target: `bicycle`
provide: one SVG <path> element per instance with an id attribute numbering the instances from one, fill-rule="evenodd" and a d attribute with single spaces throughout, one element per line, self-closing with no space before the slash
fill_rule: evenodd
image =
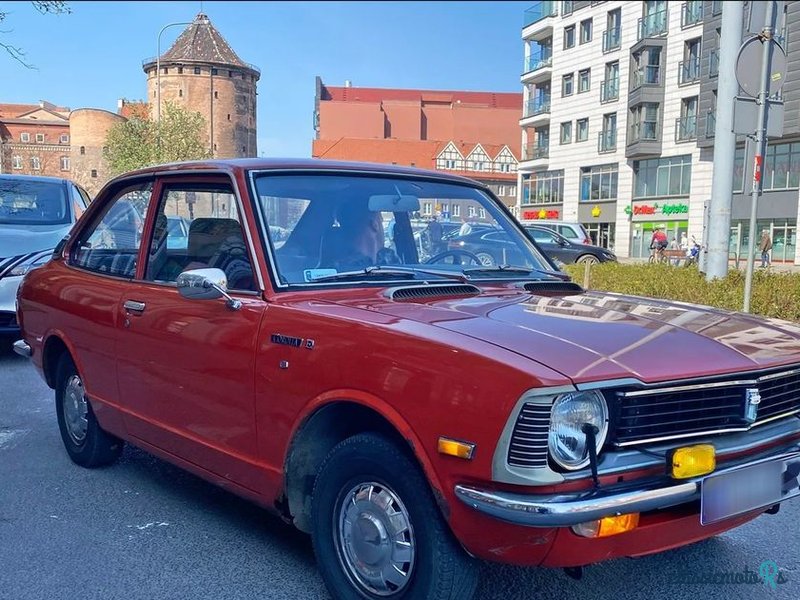
<path id="1" fill-rule="evenodd" d="M 667 247 L 661 246 L 656 247 L 652 246 L 650 248 L 651 252 L 648 261 L 651 264 L 659 263 L 663 264 L 668 262 L 668 258 L 665 256 L 664 251 Z"/>

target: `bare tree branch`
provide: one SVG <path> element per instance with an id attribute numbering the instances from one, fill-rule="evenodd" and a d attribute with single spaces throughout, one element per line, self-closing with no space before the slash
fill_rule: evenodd
<path id="1" fill-rule="evenodd" d="M 67 2 L 60 0 L 36 0 L 31 2 L 34 8 L 41 14 L 69 14 L 72 12 Z M 4 49 L 13 59 L 17 61 L 25 67 L 31 69 L 37 69 L 37 67 L 26 60 L 26 53 L 22 48 L 2 42 L 0 42 L 0 48 Z M 0 22 L 4 22 L 11 13 L 6 11 L 0 11 Z M 13 30 L 0 31 L 0 34 L 7 34 L 12 32 Z"/>

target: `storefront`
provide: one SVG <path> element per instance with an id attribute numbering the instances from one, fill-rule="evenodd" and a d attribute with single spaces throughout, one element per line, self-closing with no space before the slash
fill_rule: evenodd
<path id="1" fill-rule="evenodd" d="M 648 258 L 651 253 L 650 246 L 653 234 L 658 228 L 663 227 L 667 236 L 668 241 L 680 244 L 684 236 L 688 234 L 688 216 L 689 210 L 688 199 L 672 200 L 667 199 L 662 201 L 634 201 L 625 211 L 631 220 L 631 235 L 630 258 Z"/>
<path id="2" fill-rule="evenodd" d="M 609 202 L 583 203 L 579 205 L 579 221 L 584 227 L 591 238 L 593 244 L 614 251 L 615 239 L 616 201 Z"/>
<path id="3" fill-rule="evenodd" d="M 561 220 L 563 212 L 562 204 L 555 205 L 551 204 L 541 206 L 533 205 L 522 205 L 520 212 L 520 220 Z"/>
<path id="4" fill-rule="evenodd" d="M 773 245 L 771 254 L 773 262 L 784 263 L 794 263 L 797 243 L 797 226 L 795 220 L 764 220 L 758 219 L 756 229 L 755 256 L 760 258 L 760 253 L 758 247 L 762 230 L 767 230 L 770 234 Z M 730 251 L 732 260 L 746 260 L 749 243 L 749 220 L 733 221 L 731 225 Z"/>

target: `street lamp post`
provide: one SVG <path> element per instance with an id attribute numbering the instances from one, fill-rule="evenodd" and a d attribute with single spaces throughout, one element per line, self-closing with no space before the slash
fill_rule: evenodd
<path id="1" fill-rule="evenodd" d="M 160 49 L 160 43 L 161 37 L 165 30 L 174 26 L 187 26 L 193 24 L 190 22 L 176 22 L 165 25 L 159 32 L 157 39 L 157 59 L 156 63 L 157 73 L 157 97 L 156 118 L 157 122 L 160 122 L 161 91 L 160 82 L 160 58 L 161 54 Z"/>

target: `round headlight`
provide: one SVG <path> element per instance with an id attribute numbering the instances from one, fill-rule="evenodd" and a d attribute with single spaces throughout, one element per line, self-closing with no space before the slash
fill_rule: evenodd
<path id="1" fill-rule="evenodd" d="M 596 444 L 598 452 L 604 443 L 608 429 L 608 409 L 603 395 L 596 391 L 582 391 L 563 394 L 556 398 L 552 407 L 548 442 L 550 456 L 560 466 L 569 470 L 581 469 L 589 464 L 589 450 L 586 441 L 586 434 L 582 431 L 584 424 L 588 423 L 597 427 Z"/>

